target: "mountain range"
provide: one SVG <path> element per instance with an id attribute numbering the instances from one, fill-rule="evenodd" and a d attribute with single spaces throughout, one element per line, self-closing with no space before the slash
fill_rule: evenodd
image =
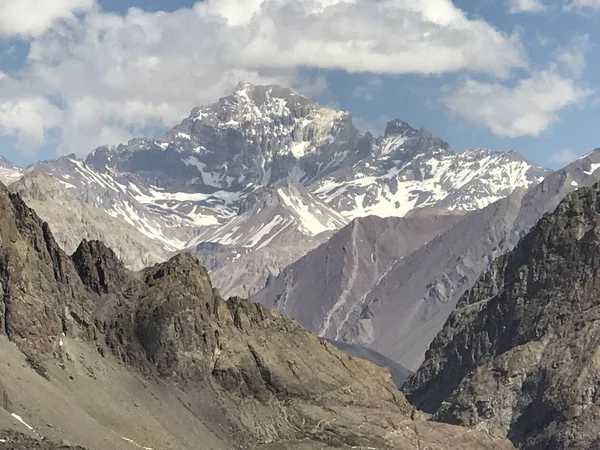
<path id="1" fill-rule="evenodd" d="M 250 295 L 261 289 L 268 279 L 321 243 L 353 219 L 370 215 L 402 218 L 414 210 L 426 207 L 456 211 L 469 211 L 485 207 L 520 187 L 527 188 L 542 180 L 549 172 L 528 162 L 515 152 L 497 152 L 481 149 L 455 153 L 448 144 L 425 129 L 416 130 L 401 120 L 391 120 L 382 136 L 362 135 L 354 125 L 350 114 L 323 107 L 293 90 L 277 86 L 256 86 L 240 83 L 232 94 L 209 106 L 194 108 L 189 117 L 157 139 L 135 139 L 123 145 L 99 147 L 82 160 L 73 155 L 34 164 L 24 171 L 36 170 L 53 175 L 77 199 L 129 224 L 154 242 L 153 253 L 166 253 L 188 249 L 210 265 L 215 283 L 224 295 Z M 0 172 L 6 181 L 12 181 L 24 172 L 5 161 L 0 161 Z M 244 256 L 256 250 L 260 253 L 256 260 Z"/>
<path id="2" fill-rule="evenodd" d="M 359 133 L 348 113 L 325 108 L 287 87 L 239 84 L 233 94 L 211 105 L 194 108 L 189 117 L 157 139 L 134 139 L 124 145 L 99 147 L 82 160 L 73 154 L 20 169 L 0 160 L 1 176 L 53 227 L 59 243 L 71 253 L 82 239 L 98 239 L 110 245 L 128 268 L 136 270 L 183 250 L 194 255 L 208 268 L 221 296 L 252 296 L 256 301 L 294 318 L 320 336 L 370 348 L 416 371 L 430 342 L 442 326 L 460 294 L 470 286 L 496 255 L 508 250 L 515 242 L 504 237 L 510 226 L 503 212 L 519 199 L 519 193 L 536 185 L 550 173 L 514 153 L 475 149 L 455 153 L 448 144 L 425 129 L 414 129 L 401 120 L 390 121 L 381 137 Z M 445 255 L 473 254 L 454 266 L 434 248 L 444 248 Z M 475 237 L 485 234 L 487 240 L 476 250 L 470 247 Z M 400 334 L 387 321 L 404 324 Z M 535 223 L 536 212 L 522 229 Z M 471 229 L 471 239 L 460 230 Z"/>
<path id="3" fill-rule="evenodd" d="M 348 449 L 600 449 L 597 266 L 600 149 L 555 172 L 535 166 L 516 153 L 474 149 L 458 152 L 426 129 L 414 129 L 401 120 L 390 121 L 381 137 L 358 131 L 349 113 L 321 106 L 289 88 L 239 84 L 232 94 L 213 104 L 194 108 L 189 116 L 158 139 L 134 139 L 124 145 L 99 147 L 83 159 L 70 155 L 20 168 L 0 158 L 0 220 L 0 349 L 0 448 L 137 448 L 148 450 L 197 448 L 285 450 Z"/>
<path id="4" fill-rule="evenodd" d="M 0 372 L 0 444 L 3 448 L 26 449 L 29 442 L 63 442 L 63 448 L 73 441 L 91 449 L 120 448 L 171 449 L 192 448 L 217 449 L 248 448 L 264 449 L 371 448 L 444 449 L 450 441 L 454 448 L 513 448 L 509 441 L 445 424 L 430 424 L 397 390 L 388 371 L 359 358 L 350 357 L 304 330 L 297 322 L 239 298 L 222 299 L 212 287 L 207 271 L 193 256 L 182 253 L 165 262 L 134 272 L 127 270 L 112 251 L 99 241 L 83 241 L 70 257 L 57 244 L 49 227 L 15 194 L 0 186 L 0 281 L 4 295 L 0 312 L 0 346 L 3 355 Z"/>
<path id="5" fill-rule="evenodd" d="M 441 329 L 462 294 L 471 287 L 494 259 L 510 250 L 519 240 L 545 213 L 553 210 L 567 193 L 584 186 L 589 186 L 600 180 L 600 151 L 597 150 L 545 178 L 541 183 L 527 190 L 517 189 L 510 195 L 484 208 L 461 215 L 445 217 L 438 212 L 423 209 L 414 217 L 406 217 L 399 228 L 385 229 L 394 226 L 394 219 L 378 219 L 365 227 L 364 219 L 358 219 L 332 237 L 329 241 L 288 267 L 253 297 L 256 301 L 299 320 L 305 327 L 321 336 L 369 347 L 413 371 L 419 367 L 431 342 Z M 428 235 L 427 226 L 433 227 Z"/>

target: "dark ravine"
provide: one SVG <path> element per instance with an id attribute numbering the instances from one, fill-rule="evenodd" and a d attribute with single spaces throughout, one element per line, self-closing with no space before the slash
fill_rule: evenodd
<path id="1" fill-rule="evenodd" d="M 463 296 L 441 332 L 432 343 L 421 368 L 404 386 L 404 391 L 411 402 L 441 421 L 468 426 L 500 436 L 507 436 L 520 448 L 528 450 L 600 449 L 600 184 L 590 188 L 584 187 L 569 195 L 553 213 L 546 214 L 512 252 L 497 259 L 486 274 Z"/>
<path id="2" fill-rule="evenodd" d="M 95 450 L 110 448 L 196 449 L 201 444 L 205 449 L 263 448 L 302 449 L 306 448 L 513 449 L 509 441 L 453 426 L 431 423 L 410 405 L 394 385 L 388 371 L 359 358 L 350 357 L 305 331 L 297 322 L 240 298 L 222 299 L 212 287 L 207 271 L 194 257 L 182 253 L 165 262 L 134 273 L 125 268 L 112 251 L 97 241 L 84 241 L 70 258 L 57 246 L 48 227 L 15 195 L 0 186 L 0 253 L 3 263 L 1 283 L 10 300 L 0 313 L 9 335 L 0 335 L 0 398 L 6 399 L 0 409 L 0 429 L 24 430 L 24 425 L 13 418 L 19 413 L 37 434 L 58 442 L 67 441 Z"/>

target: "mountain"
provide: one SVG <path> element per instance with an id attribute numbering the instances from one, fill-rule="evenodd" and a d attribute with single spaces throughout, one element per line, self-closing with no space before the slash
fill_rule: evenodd
<path id="1" fill-rule="evenodd" d="M 355 220 L 316 249 L 285 269 L 277 278 L 271 280 L 267 286 L 251 298 L 256 301 L 280 313 L 293 317 L 310 330 L 333 340 L 338 340 L 356 305 L 360 305 L 369 291 L 380 282 L 398 261 L 462 220 L 461 214 L 449 214 L 432 211 L 428 215 L 421 209 L 421 213 L 409 218 L 392 218 L 384 219 L 373 216 Z"/>
<path id="2" fill-rule="evenodd" d="M 22 169 L 14 165 L 4 157 L 0 156 L 0 182 L 6 185 L 8 185 L 17 180 L 21 177 L 23 173 Z"/>
<path id="3" fill-rule="evenodd" d="M 82 240 L 100 240 L 111 246 L 127 267 L 138 269 L 168 259 L 169 252 L 128 223 L 113 217 L 103 211 L 77 199 L 71 187 L 60 182 L 53 176 L 34 170 L 25 173 L 23 177 L 9 186 L 10 190 L 19 194 L 36 213 L 50 224 L 59 245 L 69 254 L 75 251 Z"/>
<path id="4" fill-rule="evenodd" d="M 278 275 L 283 268 L 292 263 L 325 240 L 334 232 L 346 224 L 345 218 L 329 208 L 297 182 L 289 179 L 284 179 L 248 196 L 240 206 L 239 215 L 223 226 L 206 229 L 190 242 L 191 247 L 188 251 L 202 260 L 206 259 L 211 270 L 211 276 L 224 296 L 252 294 L 264 286 L 269 276 Z"/>
<path id="5" fill-rule="evenodd" d="M 173 251 L 184 248 L 187 242 L 194 237 L 200 225 L 214 223 L 211 218 L 204 215 L 201 208 L 208 202 L 216 201 L 214 195 L 209 199 L 208 195 L 201 193 L 171 193 L 151 184 L 145 184 L 129 173 L 119 173 L 106 169 L 102 171 L 95 170 L 92 166 L 78 159 L 73 154 L 53 160 L 39 162 L 28 168 L 52 175 L 73 192 L 76 198 L 92 206 L 105 211 L 112 216 L 126 222 L 167 250 Z M 233 211 L 225 211 L 225 214 L 234 215 Z"/>
<path id="6" fill-rule="evenodd" d="M 77 443 L 91 449 L 119 448 L 206 449 L 256 448 L 261 449 L 351 448 L 514 449 L 509 441 L 449 425 L 431 423 L 410 405 L 393 384 L 389 372 L 362 359 L 347 356 L 304 330 L 298 323 L 238 297 L 224 301 L 213 289 L 206 269 L 184 252 L 163 263 L 136 272 L 128 271 L 111 250 L 98 241 L 83 241 L 70 257 L 57 244 L 49 227 L 15 194 L 0 186 L 0 280 L 3 292 L 0 314 L 0 346 L 2 353 L 0 368 L 0 425 L 13 431 L 0 434 L 3 444 L 27 445 L 27 439 L 13 432 L 23 431 L 47 448 L 53 448 L 51 442 Z"/>
<path id="7" fill-rule="evenodd" d="M 210 263 L 218 286 L 223 292 L 248 295 L 263 287 L 266 279 L 322 242 L 315 239 L 317 230 L 336 231 L 355 218 L 370 215 L 402 217 L 421 207 L 467 211 L 481 208 L 521 187 L 526 188 L 536 183 L 550 172 L 526 161 L 516 153 L 479 150 L 456 153 L 443 141 L 426 130 L 418 130 L 399 120 L 390 121 L 383 136 L 361 135 L 354 125 L 350 114 L 322 106 L 291 89 L 278 86 L 257 86 L 241 83 L 232 94 L 210 105 L 194 108 L 189 116 L 158 139 L 134 139 L 123 145 L 99 147 L 81 161 L 73 155 L 35 164 L 33 168 L 53 175 L 72 189 L 78 199 L 132 225 L 167 251 L 190 251 Z M 282 233 L 280 242 L 273 241 L 263 247 L 258 258 L 242 258 L 250 247 L 234 244 L 221 247 L 224 236 L 218 229 L 239 227 L 239 242 L 253 243 L 252 230 L 279 229 L 274 220 L 284 227 L 288 219 L 294 222 L 287 227 L 304 233 L 294 245 Z M 285 221 L 267 212 L 249 221 L 250 205 L 263 198 L 273 198 L 273 188 L 282 183 L 290 186 L 296 198 L 289 198 Z M 297 208 L 308 208 L 310 212 L 293 211 L 295 203 Z M 314 219 L 311 210 L 319 211 Z"/>
<path id="8" fill-rule="evenodd" d="M 367 282 L 365 291 L 355 296 L 345 294 L 352 279 L 343 258 L 333 256 L 329 265 L 321 266 L 332 255 L 344 255 L 347 240 L 336 244 L 335 237 L 319 250 L 315 250 L 279 276 L 252 298 L 266 305 L 294 317 L 310 330 L 328 338 L 369 347 L 410 370 L 416 370 L 422 362 L 428 346 L 442 328 L 461 295 L 474 284 L 495 258 L 511 250 L 525 233 L 547 212 L 553 210 L 564 196 L 581 186 L 588 186 L 600 180 L 600 151 L 596 150 L 563 169 L 548 176 L 539 184 L 526 191 L 521 189 L 485 208 L 468 213 L 462 220 L 431 239 L 413 242 L 415 246 L 405 253 L 391 256 L 387 261 L 385 269 L 373 284 Z M 319 267 L 328 267 L 326 274 L 339 272 L 342 280 L 338 288 L 332 288 L 336 282 L 331 280 L 322 292 L 316 287 L 323 276 Z M 366 256 L 359 257 L 363 266 L 373 265 L 366 250 Z M 367 269 L 359 269 L 356 273 L 363 275 Z"/>
<path id="9" fill-rule="evenodd" d="M 484 149 L 473 149 L 458 153 L 451 150 L 449 145 L 425 129 L 415 130 L 399 119 L 388 123 L 384 135 L 371 141 L 372 150 L 369 156 L 351 166 L 347 166 L 316 182 L 316 193 L 327 203 L 350 219 L 370 215 L 402 217 L 416 208 L 431 207 L 442 209 L 470 211 L 482 208 L 510 194 L 517 186 L 526 188 L 538 183 L 551 172 L 533 165 L 515 152 L 495 152 Z"/>
<path id="10" fill-rule="evenodd" d="M 521 449 L 594 449 L 600 447 L 600 300 L 598 284 L 600 269 L 600 184 L 583 187 L 568 196 L 552 213 L 545 215 L 512 252 L 495 260 L 491 267 L 463 297 L 428 351 L 423 365 L 404 387 L 412 403 L 435 415 L 435 419 L 456 424 L 463 424 L 501 436 L 507 436 Z"/>

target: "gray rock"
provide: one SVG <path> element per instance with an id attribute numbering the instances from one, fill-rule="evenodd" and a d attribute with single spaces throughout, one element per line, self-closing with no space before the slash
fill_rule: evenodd
<path id="1" fill-rule="evenodd" d="M 600 332 L 600 304 L 597 293 L 597 278 L 600 265 L 600 185 L 584 187 L 569 195 L 553 213 L 545 215 L 513 251 L 497 259 L 486 274 L 461 298 L 441 333 L 435 338 L 420 369 L 405 385 L 404 390 L 412 402 L 442 421 L 469 426 L 509 438 L 521 449 L 591 449 L 600 446 L 600 399 L 598 395 Z"/>

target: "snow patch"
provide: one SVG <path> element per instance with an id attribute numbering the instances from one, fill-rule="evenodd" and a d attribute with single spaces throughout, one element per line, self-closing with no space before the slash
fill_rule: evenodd
<path id="1" fill-rule="evenodd" d="M 11 416 L 27 428 L 32 431 L 34 430 L 34 428 L 24 421 L 21 416 L 20 416 L 15 413 L 11 413 Z"/>
<path id="2" fill-rule="evenodd" d="M 260 227 L 256 233 L 248 243 L 244 244 L 244 247 L 253 247 L 259 243 L 260 243 L 262 239 L 266 236 L 278 225 L 284 221 L 284 220 L 280 215 L 276 215 L 269 223 Z"/>
<path id="3" fill-rule="evenodd" d="M 126 437 L 122 437 L 124 436 L 120 437 L 125 441 L 143 450 L 153 450 L 152 448 L 143 446 L 140 445 L 131 439 Z"/>
<path id="4" fill-rule="evenodd" d="M 600 163 L 591 163 L 591 166 L 589 171 L 584 171 L 585 174 L 589 176 L 591 176 L 599 167 L 600 169 Z"/>

